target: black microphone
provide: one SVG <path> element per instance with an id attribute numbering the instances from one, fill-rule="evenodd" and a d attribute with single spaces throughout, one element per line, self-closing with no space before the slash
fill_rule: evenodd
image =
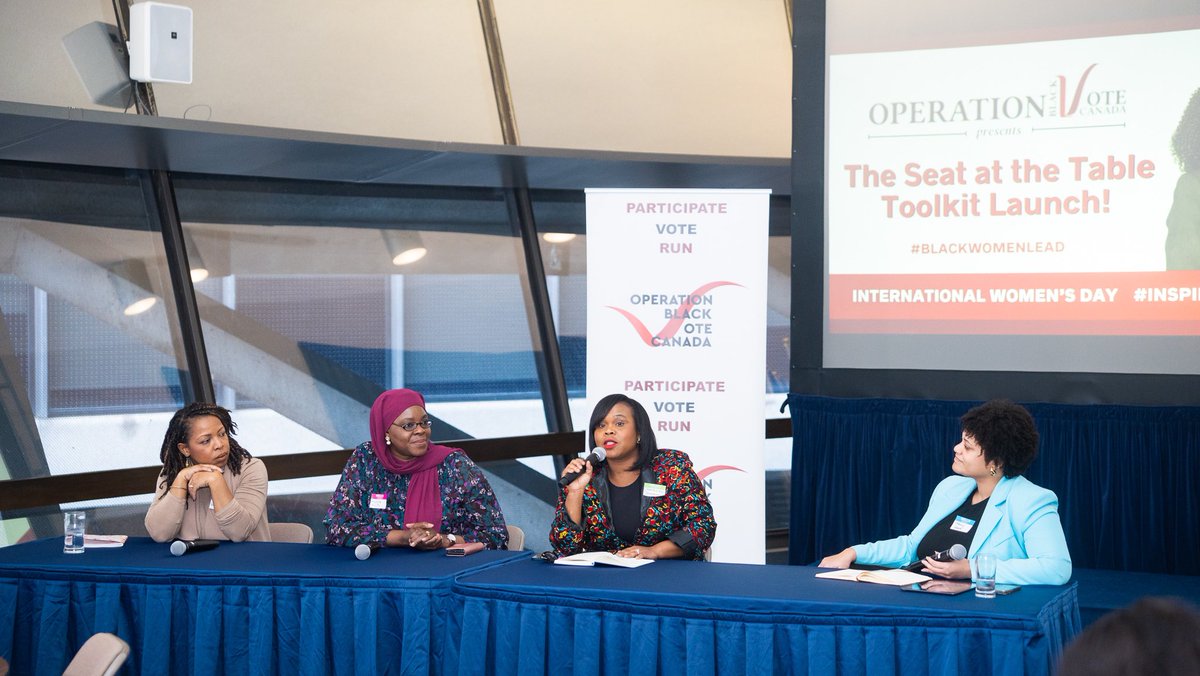
<path id="1" fill-rule="evenodd" d="M 355 547 L 354 554 L 358 560 L 365 560 L 367 559 L 382 548 L 382 543 L 374 542 L 370 543 L 360 544 Z"/>
<path id="2" fill-rule="evenodd" d="M 590 463 L 594 469 L 606 459 L 606 451 L 600 447 L 595 447 L 585 459 L 585 464 Z M 577 472 L 569 472 L 562 477 L 559 482 L 561 486 L 567 486 L 584 473 L 582 470 Z"/>
<path id="3" fill-rule="evenodd" d="M 178 539 L 171 543 L 170 548 L 170 553 L 176 556 L 181 556 L 187 553 L 204 551 L 216 548 L 219 544 L 218 540 L 199 539 L 190 541 Z"/>
<path id="4" fill-rule="evenodd" d="M 956 544 L 946 550 L 936 552 L 929 557 L 935 561 L 939 562 L 960 560 L 966 557 L 967 553 L 966 548 L 960 544 Z M 923 560 L 919 560 L 903 567 L 903 570 L 914 572 L 920 570 L 923 566 Z"/>

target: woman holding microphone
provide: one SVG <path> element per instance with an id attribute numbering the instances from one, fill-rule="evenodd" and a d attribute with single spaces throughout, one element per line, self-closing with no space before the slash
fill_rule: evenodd
<path id="1" fill-rule="evenodd" d="M 1006 400 L 993 400 L 969 410 L 961 419 L 961 440 L 954 448 L 951 476 L 940 482 L 933 491 L 926 514 L 910 534 L 882 541 L 856 545 L 821 560 L 819 567 L 846 568 L 856 563 L 896 568 L 920 560 L 925 572 L 951 579 L 975 579 L 974 561 L 979 554 L 992 553 L 997 559 L 995 581 L 999 584 L 1065 584 L 1071 576 L 1072 566 L 1058 512 L 1058 500 L 1053 492 L 1034 484 L 1021 475 L 1037 457 L 1038 433 L 1032 417 L 1025 408 Z M 959 544 L 968 549 L 967 559 L 940 562 L 930 556 Z"/>
<path id="2" fill-rule="evenodd" d="M 716 526 L 711 505 L 686 453 L 658 447 L 647 412 L 638 402 L 622 394 L 611 394 L 598 401 L 589 423 L 593 446 L 605 450 L 605 462 L 597 466 L 578 457 L 564 468 L 563 478 L 574 473 L 578 476 L 561 489 L 549 540 L 559 557 L 593 551 L 608 551 L 624 557 L 649 559 L 670 558 L 703 559 L 715 536 Z"/>

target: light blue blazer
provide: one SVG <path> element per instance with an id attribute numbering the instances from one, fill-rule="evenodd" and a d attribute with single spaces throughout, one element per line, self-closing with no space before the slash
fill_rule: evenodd
<path id="1" fill-rule="evenodd" d="M 1057 509 L 1058 501 L 1054 493 L 1019 476 L 1014 478 L 1005 477 L 996 486 L 976 528 L 968 553 L 973 579 L 976 573 L 974 559 L 981 552 L 993 553 L 998 559 L 996 583 L 1064 585 L 1071 577 L 1072 565 Z M 854 546 L 857 563 L 899 567 L 916 560 L 916 547 L 932 527 L 959 507 L 976 488 L 975 479 L 952 474 L 935 487 L 926 513 L 911 534 L 892 539 Z"/>

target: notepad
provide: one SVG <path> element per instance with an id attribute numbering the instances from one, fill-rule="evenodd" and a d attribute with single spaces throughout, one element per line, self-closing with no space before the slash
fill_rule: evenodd
<path id="1" fill-rule="evenodd" d="M 640 559 L 620 557 L 608 552 L 586 552 L 578 554 L 559 558 L 554 560 L 554 564 L 577 566 L 593 566 L 597 564 L 628 568 L 636 568 L 648 564 L 653 563 L 653 559 Z"/>
<path id="2" fill-rule="evenodd" d="M 875 570 L 865 571 L 850 569 L 842 569 L 818 573 L 814 576 L 818 578 L 865 582 L 888 585 L 903 586 L 918 583 L 932 579 L 930 576 L 900 569 Z"/>
<path id="3" fill-rule="evenodd" d="M 113 535 L 85 534 L 84 539 L 84 548 L 111 548 L 122 547 L 125 543 L 128 537 L 127 535 Z"/>

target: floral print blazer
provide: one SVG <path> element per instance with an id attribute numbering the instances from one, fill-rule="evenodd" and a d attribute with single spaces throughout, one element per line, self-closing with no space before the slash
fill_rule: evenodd
<path id="1" fill-rule="evenodd" d="M 405 528 L 404 514 L 410 477 L 393 473 L 385 468 L 375 454 L 372 443 L 368 441 L 358 446 L 347 463 L 324 520 L 327 530 L 326 542 L 331 545 L 350 546 L 367 543 L 384 543 L 389 530 Z M 460 450 L 455 450 L 437 467 L 438 481 L 443 505 L 442 532 L 455 534 L 467 542 L 480 542 L 490 549 L 506 549 L 508 538 L 506 524 L 494 493 L 482 471 Z M 385 495 L 385 505 L 372 508 L 372 495 Z"/>
<path id="2" fill-rule="evenodd" d="M 586 551 L 616 551 L 633 545 L 650 546 L 669 539 L 684 550 L 684 558 L 700 560 L 712 543 L 716 530 L 713 512 L 702 483 L 694 471 L 689 457 L 681 450 L 661 449 L 642 470 L 643 484 L 659 484 L 666 488 L 665 494 L 659 497 L 642 496 L 643 522 L 632 543 L 621 539 L 612 526 L 608 494 L 606 466 L 602 465 L 584 490 L 582 507 L 583 525 L 577 525 L 570 518 L 565 507 L 566 487 L 561 487 L 555 516 L 549 535 L 550 542 L 558 556 L 565 556 Z"/>

